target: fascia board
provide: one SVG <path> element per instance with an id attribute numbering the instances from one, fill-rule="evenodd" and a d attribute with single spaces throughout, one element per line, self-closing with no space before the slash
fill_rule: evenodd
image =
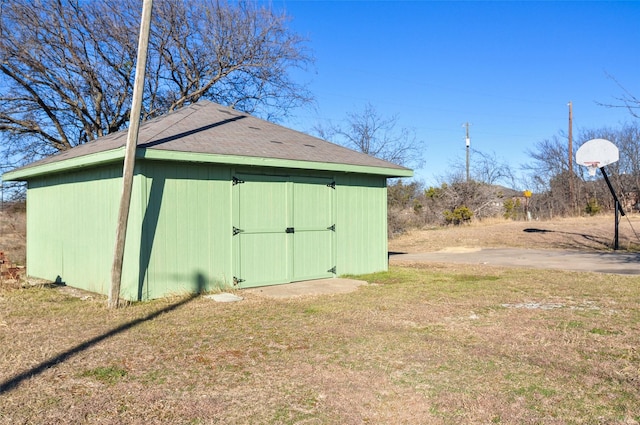
<path id="1" fill-rule="evenodd" d="M 227 164 L 236 165 L 281 168 L 306 169 L 324 171 L 334 171 L 350 173 L 381 175 L 388 177 L 413 177 L 413 170 L 402 168 L 379 167 L 321 162 L 304 161 L 273 158 L 255 157 L 228 155 L 193 153 L 153 149 L 146 150 L 138 149 L 138 157 L 150 160 L 160 160 Z"/>
<path id="2" fill-rule="evenodd" d="M 83 156 L 60 161 L 42 164 L 43 165 L 28 166 L 4 173 L 1 180 L 8 181 L 14 181 L 27 180 L 31 178 L 53 173 L 67 171 L 115 162 L 124 158 L 124 149 L 121 147 L 116 149 L 96 153 Z"/>
<path id="3" fill-rule="evenodd" d="M 135 155 L 139 159 L 211 163 L 280 168 L 309 169 L 313 170 L 380 175 L 388 177 L 413 177 L 413 171 L 405 168 L 378 167 L 357 165 L 270 158 L 198 153 L 138 148 Z M 73 170 L 120 161 L 124 159 L 124 148 L 115 149 L 60 161 L 33 166 L 29 166 L 4 173 L 1 178 L 5 181 L 20 181 L 48 174 Z"/>

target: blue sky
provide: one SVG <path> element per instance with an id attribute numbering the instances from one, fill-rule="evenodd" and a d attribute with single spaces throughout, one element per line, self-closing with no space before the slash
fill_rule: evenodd
<path id="1" fill-rule="evenodd" d="M 614 103 L 623 92 L 606 74 L 612 75 L 629 91 L 640 97 L 640 2 L 556 2 L 300 1 L 273 1 L 274 8 L 285 9 L 292 19 L 291 28 L 306 38 L 316 60 L 310 72 L 293 74 L 301 82 L 308 82 L 316 101 L 313 107 L 302 108 L 283 124 L 309 133 L 315 125 L 328 122 L 339 123 L 348 113 L 362 110 L 367 102 L 372 104 L 383 117 L 398 116 L 398 126 L 414 129 L 424 148 L 424 167 L 415 170 L 417 178 L 429 185 L 438 183 L 454 163 L 465 164 L 465 136 L 463 124 L 470 121 L 471 147 L 509 162 L 516 171 L 528 161 L 527 151 L 538 141 L 551 137 L 568 128 L 568 101 L 573 103 L 574 135 L 581 129 L 614 126 L 633 119 L 626 109 L 600 107 L 597 102 Z"/>

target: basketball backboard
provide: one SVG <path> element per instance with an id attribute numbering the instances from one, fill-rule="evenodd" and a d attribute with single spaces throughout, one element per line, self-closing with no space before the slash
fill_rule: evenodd
<path id="1" fill-rule="evenodd" d="M 617 147 L 611 142 L 605 139 L 591 139 L 583 144 L 576 152 L 576 162 L 581 165 L 589 167 L 589 175 L 594 176 L 597 169 L 618 161 L 619 159 L 619 152 Z"/>

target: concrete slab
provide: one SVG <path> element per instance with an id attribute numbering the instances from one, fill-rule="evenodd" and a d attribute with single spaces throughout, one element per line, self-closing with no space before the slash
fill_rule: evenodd
<path id="1" fill-rule="evenodd" d="M 455 263 L 478 264 L 513 267 L 552 269 L 619 274 L 640 275 L 640 253 L 635 253 L 615 251 L 609 252 L 586 252 L 566 250 L 547 250 L 499 248 L 483 249 L 447 250 L 435 252 L 395 254 L 390 255 L 390 264 L 397 264 L 414 262 L 423 263 Z"/>
<path id="2" fill-rule="evenodd" d="M 359 286 L 368 284 L 367 282 L 353 279 L 339 278 L 324 279 L 304 281 L 278 285 L 244 289 L 241 291 L 269 298 L 284 299 L 298 297 L 319 295 L 348 293 L 356 290 Z"/>
<path id="3" fill-rule="evenodd" d="M 205 295 L 204 298 L 211 299 L 217 302 L 236 302 L 241 301 L 244 299 L 243 298 L 230 293 L 218 293 L 220 294 Z"/>

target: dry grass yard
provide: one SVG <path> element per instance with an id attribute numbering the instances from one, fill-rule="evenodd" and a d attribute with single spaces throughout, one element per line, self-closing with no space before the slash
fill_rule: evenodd
<path id="1" fill-rule="evenodd" d="M 11 261 L 20 265 L 24 265 L 26 258 L 26 215 L 24 210 L 15 210 L 7 208 L 6 211 L 0 211 L 0 252 L 4 252 Z"/>
<path id="2" fill-rule="evenodd" d="M 552 221 L 531 221 L 489 220 L 469 225 L 433 228 L 410 232 L 389 241 L 389 251 L 416 252 L 435 251 L 452 247 L 504 247 L 550 249 L 573 249 L 587 251 L 602 251 L 611 250 L 613 245 L 615 223 L 613 214 L 590 217 L 559 218 Z M 623 250 L 640 251 L 640 216 L 636 213 L 619 218 L 619 248 Z"/>
<path id="3" fill-rule="evenodd" d="M 483 268 L 459 265 L 418 265 L 360 277 L 370 283 L 349 294 L 276 300 L 239 292 L 246 299 L 236 303 L 217 303 L 203 297 L 167 299 L 135 304 L 116 311 L 107 310 L 105 298 L 66 291 L 54 286 L 3 286 L 0 290 L 0 424 L 520 424 L 636 424 L 640 422 L 640 277 L 522 269 Z M 530 246 L 530 234 L 521 230 L 530 227 L 550 229 L 535 240 L 544 246 L 558 244 L 596 250 L 612 238 L 613 217 L 532 223 L 501 222 L 410 233 L 389 243 L 392 250 L 436 250 L 451 246 Z M 624 231 L 629 245 L 634 238 Z"/>

